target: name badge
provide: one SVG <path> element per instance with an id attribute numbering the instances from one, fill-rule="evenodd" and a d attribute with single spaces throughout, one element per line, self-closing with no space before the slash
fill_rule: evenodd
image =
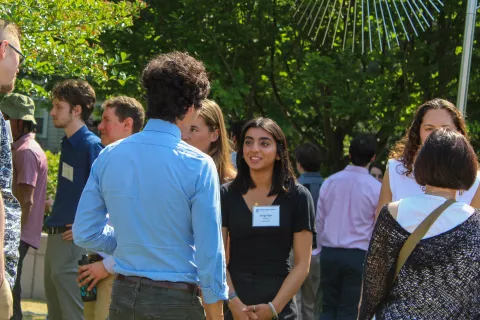
<path id="1" fill-rule="evenodd" d="M 73 167 L 64 162 L 63 161 L 62 168 L 62 176 L 67 179 L 73 182 L 73 179 L 74 171 Z"/>
<path id="2" fill-rule="evenodd" d="M 280 208 L 277 204 L 277 206 L 253 206 L 253 216 L 252 227 L 280 227 Z"/>

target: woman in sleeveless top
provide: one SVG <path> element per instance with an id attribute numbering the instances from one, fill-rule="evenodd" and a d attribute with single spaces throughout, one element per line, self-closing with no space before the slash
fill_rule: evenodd
<path id="1" fill-rule="evenodd" d="M 445 210 L 431 226 L 407 259 L 395 281 L 393 277 L 399 252 L 408 237 L 429 214 L 449 199 L 455 199 L 458 190 L 468 190 L 474 183 L 477 173 L 477 159 L 472 147 L 463 135 L 448 129 L 438 129 L 429 136 L 417 157 L 414 165 L 416 182 L 425 187 L 425 193 L 400 200 L 383 207 L 378 218 L 372 237 L 366 259 L 359 319 L 370 319 L 374 316 L 378 319 L 480 319 L 480 311 L 480 212 L 465 203 L 455 202 Z"/>
<path id="2" fill-rule="evenodd" d="M 237 158 L 238 174 L 234 181 L 221 186 L 222 228 L 224 242 L 230 235 L 231 243 L 230 260 L 227 267 L 227 280 L 229 288 L 228 308 L 225 313 L 225 319 L 245 320 L 249 319 L 268 320 L 277 318 L 281 320 L 297 320 L 296 304 L 291 300 L 307 277 L 310 263 L 315 220 L 314 205 L 310 192 L 304 187 L 296 182 L 289 159 L 286 139 L 280 127 L 272 119 L 260 118 L 249 121 L 242 131 Z M 293 269 L 288 259 L 292 246 L 294 253 Z"/>
<path id="3" fill-rule="evenodd" d="M 469 141 L 468 135 L 463 117 L 454 105 L 448 101 L 441 99 L 433 99 L 421 105 L 417 110 L 414 118 L 404 137 L 396 144 L 390 154 L 390 159 L 383 179 L 381 192 L 377 209 L 377 214 L 384 204 L 411 196 L 424 194 L 424 187 L 420 186 L 415 180 L 414 176 L 413 163 L 417 153 L 420 148 L 432 131 L 439 128 L 449 128 L 461 134 Z M 476 208 L 480 207 L 480 194 L 477 189 L 480 183 L 480 175 L 477 174 L 475 181 L 470 189 L 457 193 L 457 200 L 470 205 Z"/>
<path id="4" fill-rule="evenodd" d="M 216 166 L 221 183 L 222 184 L 234 179 L 236 175 L 230 156 L 231 150 L 223 115 L 222 111 L 216 102 L 206 99 L 202 104 L 199 115 L 192 125 L 189 134 L 183 140 L 203 152 L 211 156 Z"/>

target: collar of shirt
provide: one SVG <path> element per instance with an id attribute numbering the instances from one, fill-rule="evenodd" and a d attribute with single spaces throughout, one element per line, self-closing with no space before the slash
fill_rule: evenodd
<path id="1" fill-rule="evenodd" d="M 82 139 L 85 134 L 89 132 L 88 127 L 87 129 L 86 125 L 83 125 L 82 127 L 69 138 L 68 138 L 65 136 L 62 140 L 62 142 L 67 141 L 73 146 L 74 146 Z"/>
<path id="2" fill-rule="evenodd" d="M 348 166 L 344 169 L 347 171 L 361 173 L 369 174 L 369 172 L 367 168 L 353 165 L 346 165 Z"/>
<path id="3" fill-rule="evenodd" d="M 181 138 L 181 133 L 180 128 L 176 125 L 170 122 L 165 121 L 160 119 L 149 119 L 143 131 L 151 131 L 162 132 L 173 135 L 174 137 Z"/>
<path id="4" fill-rule="evenodd" d="M 17 149 L 26 142 L 30 139 L 35 139 L 35 134 L 33 133 L 29 133 L 25 134 L 20 138 L 12 143 L 12 149 L 15 150 Z"/>
<path id="5" fill-rule="evenodd" d="M 300 175 L 302 177 L 308 178 L 306 177 L 315 177 L 322 178 L 321 174 L 318 172 L 305 172 Z"/>

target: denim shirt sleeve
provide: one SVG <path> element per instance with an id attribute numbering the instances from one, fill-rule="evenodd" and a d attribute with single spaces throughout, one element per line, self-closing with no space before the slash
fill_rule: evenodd
<path id="1" fill-rule="evenodd" d="M 192 210 L 192 221 L 194 236 L 194 240 L 196 251 L 195 256 L 200 284 L 205 303 L 210 304 L 214 303 L 220 300 L 227 300 L 228 296 L 228 288 L 226 280 L 226 268 L 225 255 L 221 231 L 221 218 L 219 184 L 219 178 L 212 159 L 208 159 L 203 168 L 197 180 L 196 187 L 197 192 L 191 200 Z"/>
<path id="2" fill-rule="evenodd" d="M 75 243 L 79 246 L 92 251 L 100 251 L 112 255 L 117 245 L 113 228 L 107 224 L 108 220 L 106 205 L 99 184 L 99 173 L 102 169 L 102 154 L 93 164 L 90 175 L 79 202 L 73 226 L 73 235 Z"/>

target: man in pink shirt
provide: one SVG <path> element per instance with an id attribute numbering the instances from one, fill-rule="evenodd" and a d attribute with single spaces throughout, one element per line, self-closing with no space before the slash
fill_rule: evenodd
<path id="1" fill-rule="evenodd" d="M 317 248 L 321 249 L 320 263 L 321 267 L 321 286 L 323 290 L 322 310 L 320 320 L 332 319 L 337 320 L 356 319 L 361 289 L 363 266 L 375 220 L 375 212 L 382 184 L 369 174 L 368 166 L 375 158 L 376 143 L 373 137 L 368 135 L 360 135 L 352 140 L 349 150 L 351 164 L 341 171 L 329 177 L 321 187 L 317 207 L 316 223 L 317 227 Z"/>
<path id="2" fill-rule="evenodd" d="M 12 147 L 13 173 L 13 193 L 20 203 L 21 207 L 21 239 L 19 249 L 20 258 L 19 259 L 17 276 L 13 290 L 13 319 L 22 319 L 21 300 L 21 276 L 23 261 L 30 247 L 39 249 L 43 220 L 46 195 L 47 173 L 48 168 L 46 155 L 35 139 L 35 133 L 34 103 L 32 99 L 26 96 L 17 94 L 6 95 L 0 105 L 5 120 L 9 120 L 13 139 Z"/>

